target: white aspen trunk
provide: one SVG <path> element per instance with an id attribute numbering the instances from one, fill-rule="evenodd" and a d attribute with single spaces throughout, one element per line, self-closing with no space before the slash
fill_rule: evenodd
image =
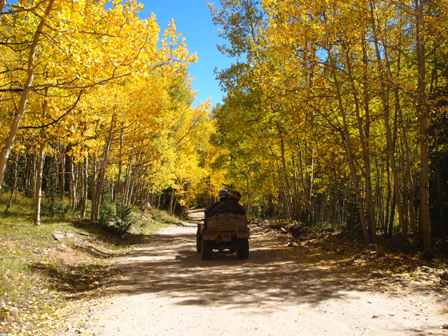
<path id="1" fill-rule="evenodd" d="M 126 204 L 127 205 L 132 205 L 133 203 L 133 199 L 135 187 L 135 180 L 134 178 L 131 182 L 131 185 L 128 197 Z"/>
<path id="2" fill-rule="evenodd" d="M 119 152 L 119 162 L 118 169 L 115 186 L 113 196 L 113 200 L 115 203 L 117 196 L 117 195 L 122 194 L 121 179 L 123 162 L 122 158 L 123 144 L 124 131 L 124 127 L 121 127 L 120 131 Z M 123 195 L 121 195 L 121 198 L 123 198 Z"/>
<path id="3" fill-rule="evenodd" d="M 344 105 L 341 92 L 341 84 L 337 73 L 335 61 L 331 53 L 328 55 L 332 66 L 332 74 L 333 76 L 338 104 L 338 109 L 341 116 L 343 129 L 341 133 L 345 149 L 348 162 L 351 181 L 354 187 L 357 202 L 359 203 L 359 213 L 364 240 L 368 243 L 373 242 L 375 238 L 370 231 L 368 222 L 366 216 L 364 200 L 361 194 L 360 179 L 357 172 L 352 141 L 349 130 L 347 112 Z"/>
<path id="4" fill-rule="evenodd" d="M 361 41 L 363 54 L 363 83 L 362 102 L 359 96 L 358 90 L 355 84 L 355 79 L 353 74 L 352 57 L 351 52 L 348 48 L 344 48 L 347 66 L 352 90 L 352 94 L 355 104 L 355 111 L 358 130 L 362 153 L 363 167 L 362 172 L 364 179 L 365 205 L 365 213 L 369 234 L 372 238 L 372 241 L 375 241 L 376 229 L 374 210 L 372 199 L 371 167 L 370 158 L 369 135 L 370 137 L 370 101 L 369 92 L 368 69 L 368 60 L 364 36 L 363 36 Z M 361 114 L 361 105 L 364 109 L 364 118 Z"/>
<path id="5" fill-rule="evenodd" d="M 43 171 L 45 159 L 45 152 L 44 150 L 45 146 L 43 142 L 40 146 L 39 151 L 37 155 L 37 162 L 35 178 L 34 203 L 35 201 L 34 208 L 34 225 L 41 225 L 41 213 L 42 191 L 42 183 Z"/>
<path id="6" fill-rule="evenodd" d="M 70 169 L 69 182 L 70 180 L 69 187 L 70 194 L 71 206 L 72 210 L 75 210 L 77 206 L 78 201 L 77 200 L 77 196 L 76 175 L 76 166 L 73 158 L 70 158 Z"/>
<path id="7" fill-rule="evenodd" d="M 90 216 L 92 220 L 93 217 L 93 207 L 94 201 L 96 198 L 96 191 L 97 171 L 97 157 L 96 153 L 95 153 L 92 158 L 92 171 L 90 187 L 91 197 L 91 212 Z"/>
<path id="8" fill-rule="evenodd" d="M 63 203 L 64 200 L 65 192 L 65 187 L 66 169 L 66 164 L 65 147 L 62 148 L 61 159 L 60 163 L 61 165 L 61 176 L 60 174 L 61 182 L 61 192 L 60 196 Z"/>
<path id="9" fill-rule="evenodd" d="M 133 171 L 132 162 L 130 162 L 128 167 L 127 170 L 125 182 L 125 187 L 123 193 L 122 201 L 124 204 L 128 204 L 128 200 L 130 191 L 131 180 L 133 173 Z"/>
<path id="10" fill-rule="evenodd" d="M 89 186 L 88 185 L 88 158 L 85 158 L 82 167 L 82 189 L 81 187 L 82 192 L 81 205 L 80 211 L 81 215 L 81 219 L 85 217 L 87 205 L 88 191 Z"/>

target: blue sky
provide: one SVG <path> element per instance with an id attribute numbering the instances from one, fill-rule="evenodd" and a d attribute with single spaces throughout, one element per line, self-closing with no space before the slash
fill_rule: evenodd
<path id="1" fill-rule="evenodd" d="M 216 45 L 223 43 L 219 37 L 217 27 L 213 25 L 207 3 L 212 2 L 217 3 L 217 1 L 207 0 L 139 0 L 144 4 L 145 8 L 142 16 L 146 17 L 153 13 L 155 14 L 162 30 L 167 26 L 168 22 L 173 18 L 176 22 L 177 29 L 185 37 L 190 50 L 199 56 L 198 62 L 190 67 L 190 73 L 193 79 L 193 87 L 197 94 L 195 105 L 210 98 L 213 105 L 219 103 L 223 97 L 223 93 L 220 89 L 214 73 L 214 68 L 222 69 L 227 67 L 232 61 L 218 52 Z"/>

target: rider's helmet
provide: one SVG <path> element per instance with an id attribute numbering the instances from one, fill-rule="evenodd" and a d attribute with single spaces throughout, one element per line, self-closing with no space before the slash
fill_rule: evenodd
<path id="1" fill-rule="evenodd" d="M 219 191 L 219 200 L 221 201 L 230 197 L 230 191 L 226 188 L 224 188 Z"/>

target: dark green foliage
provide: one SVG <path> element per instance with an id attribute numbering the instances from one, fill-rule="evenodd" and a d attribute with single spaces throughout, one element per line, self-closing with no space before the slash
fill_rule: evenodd
<path id="1" fill-rule="evenodd" d="M 127 233 L 132 225 L 136 223 L 136 219 L 132 212 L 132 207 L 122 204 L 109 203 L 105 203 L 102 208 L 100 213 L 99 224 L 109 231 L 119 234 L 123 234 Z"/>
<path id="2" fill-rule="evenodd" d="M 55 216 L 63 217 L 65 215 L 70 211 L 70 207 L 69 205 L 59 201 L 57 203 L 51 200 L 48 202 L 44 202 L 42 205 L 42 213 L 43 215 L 52 217 Z"/>

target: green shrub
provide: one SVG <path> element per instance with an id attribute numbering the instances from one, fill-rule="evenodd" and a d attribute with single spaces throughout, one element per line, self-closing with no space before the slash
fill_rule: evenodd
<path id="1" fill-rule="evenodd" d="M 155 209 L 151 209 L 151 214 L 154 220 L 159 222 L 162 223 L 167 224 L 182 225 L 183 221 L 173 215 L 171 215 L 167 212 L 163 210 L 157 209 L 153 208 Z"/>
<path id="2" fill-rule="evenodd" d="M 42 207 L 42 215 L 51 217 L 56 216 L 62 217 L 66 215 L 71 210 L 69 205 L 65 204 L 64 202 L 58 201 L 56 202 L 43 202 Z"/>
<path id="3" fill-rule="evenodd" d="M 122 204 L 118 204 L 106 202 L 102 207 L 100 214 L 99 223 L 102 226 L 107 230 L 120 235 L 127 233 L 136 220 L 133 214 L 132 207 Z"/>

